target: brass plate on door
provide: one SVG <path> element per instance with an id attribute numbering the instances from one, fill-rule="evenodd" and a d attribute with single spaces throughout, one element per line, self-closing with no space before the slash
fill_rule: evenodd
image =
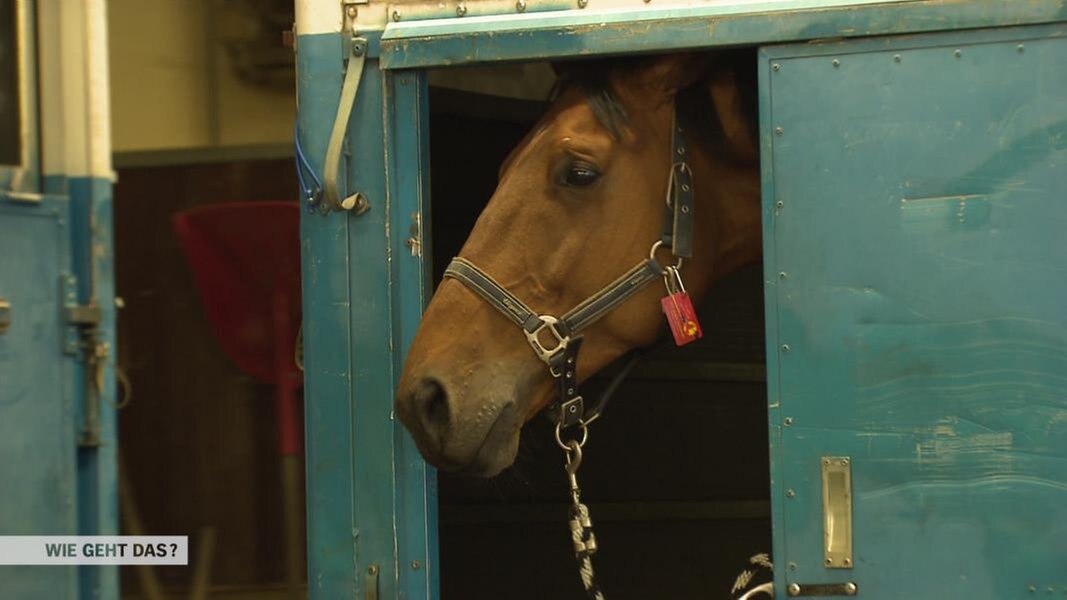
<path id="1" fill-rule="evenodd" d="M 849 569 L 853 567 L 852 520 L 851 461 L 849 457 L 822 457 L 823 508 L 824 526 L 824 567 L 836 569 Z"/>
<path id="2" fill-rule="evenodd" d="M 0 298 L 0 334 L 2 334 L 9 329 L 11 322 L 11 302 L 3 298 Z"/>

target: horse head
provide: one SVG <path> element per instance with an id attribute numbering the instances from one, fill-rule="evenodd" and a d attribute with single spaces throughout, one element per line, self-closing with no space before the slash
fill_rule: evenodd
<path id="1" fill-rule="evenodd" d="M 498 186 L 459 254 L 466 262 L 539 315 L 563 315 L 649 257 L 653 243 L 660 239 L 673 167 L 672 124 L 678 122 L 690 139 L 685 163 L 693 183 L 693 254 L 680 269 L 689 293 L 698 302 L 716 278 L 760 255 L 760 214 L 757 143 L 751 119 L 745 113 L 736 71 L 730 62 L 690 53 L 648 58 L 575 63 L 562 69 L 558 89 L 546 113 L 501 165 Z M 407 359 L 396 397 L 396 413 L 413 436 L 425 458 L 437 467 L 485 476 L 494 475 L 514 462 L 522 424 L 551 403 L 559 393 L 551 371 L 533 350 L 521 323 L 457 278 L 445 278 L 432 297 Z M 642 287 L 584 329 L 575 379 L 582 381 L 631 349 L 652 344 L 665 327 L 659 299 L 665 294 L 662 282 Z M 557 342 L 542 328 L 534 334 L 550 351 Z M 668 248 L 654 255 L 657 264 L 675 264 Z"/>

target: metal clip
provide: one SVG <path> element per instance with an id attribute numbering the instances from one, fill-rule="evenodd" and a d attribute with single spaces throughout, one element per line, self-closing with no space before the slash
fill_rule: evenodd
<path id="1" fill-rule="evenodd" d="M 575 476 L 583 461 L 582 444 L 576 440 L 570 440 L 564 447 L 567 452 L 566 457 L 566 471 L 571 477 Z"/>
<path id="2" fill-rule="evenodd" d="M 687 293 L 680 273 L 679 266 L 671 266 L 665 267 L 663 276 L 668 295 L 672 295 L 680 292 L 683 293 Z"/>

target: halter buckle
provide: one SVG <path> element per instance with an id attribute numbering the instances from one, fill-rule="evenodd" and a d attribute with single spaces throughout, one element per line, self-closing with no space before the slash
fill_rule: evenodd
<path id="1" fill-rule="evenodd" d="M 529 343 L 538 357 L 550 367 L 553 377 L 560 377 L 558 366 L 553 364 L 554 358 L 566 349 L 571 338 L 561 334 L 557 328 L 558 318 L 546 315 L 538 315 L 540 323 L 533 331 L 523 330 Z M 540 333 L 546 329 L 550 332 L 556 343 L 553 347 L 547 349 L 540 339 Z"/>
<path id="2" fill-rule="evenodd" d="M 677 257 L 677 262 L 673 265 L 663 266 L 656 257 L 657 252 L 661 247 L 665 247 L 663 241 L 657 240 L 652 245 L 649 254 L 650 259 L 656 262 L 665 273 L 668 268 L 672 267 L 676 269 L 681 269 L 684 263 L 684 259 L 681 257 Z"/>

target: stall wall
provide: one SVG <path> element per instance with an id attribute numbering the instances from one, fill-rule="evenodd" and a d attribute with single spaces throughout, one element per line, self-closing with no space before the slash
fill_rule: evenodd
<path id="1" fill-rule="evenodd" d="M 237 10 L 237 4 L 208 0 L 157 0 L 149 3 L 136 0 L 112 0 L 109 4 L 110 57 L 114 148 L 117 152 L 171 148 L 287 143 L 291 138 L 295 106 L 294 89 L 277 83 L 256 85 L 247 83 L 237 76 L 226 42 L 252 35 L 244 14 Z M 283 47 L 282 32 L 279 28 L 276 37 L 278 49 Z"/>

